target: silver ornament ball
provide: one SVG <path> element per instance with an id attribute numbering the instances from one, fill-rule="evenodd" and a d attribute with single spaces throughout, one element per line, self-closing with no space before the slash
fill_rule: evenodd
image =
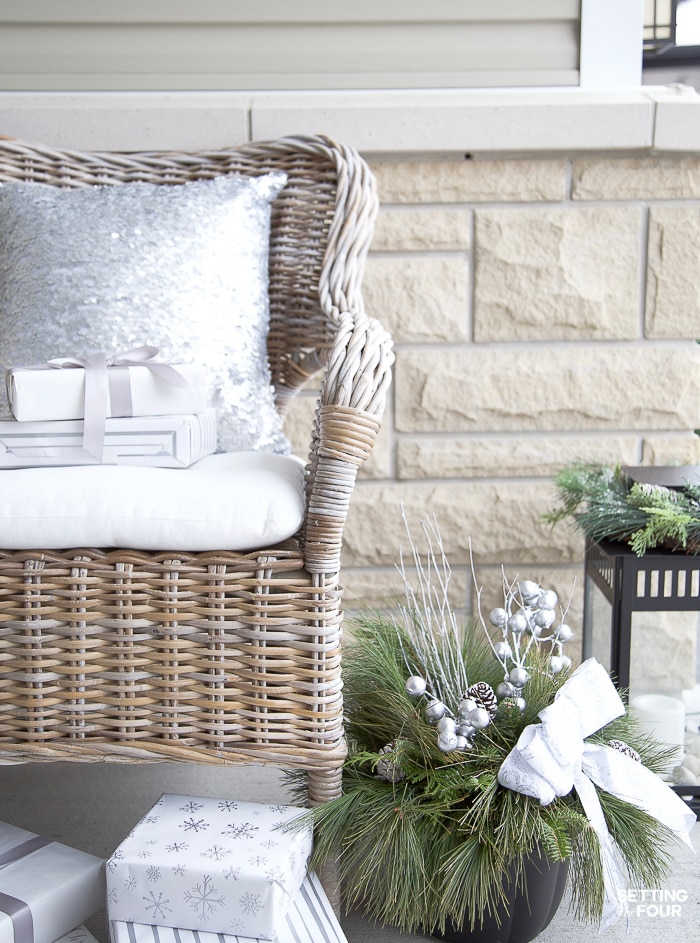
<path id="1" fill-rule="evenodd" d="M 467 717 L 471 711 L 473 711 L 478 705 L 474 699 L 469 697 L 465 697 L 458 703 L 458 715 L 461 717 Z"/>
<path id="2" fill-rule="evenodd" d="M 526 630 L 528 626 L 528 621 L 522 612 L 516 612 L 508 619 L 507 628 L 514 634 L 520 634 Z"/>
<path id="3" fill-rule="evenodd" d="M 557 639 L 562 642 L 566 642 L 571 640 L 573 638 L 574 634 L 573 630 L 568 624 L 562 623 L 559 627 L 557 631 Z"/>
<path id="4" fill-rule="evenodd" d="M 524 687 L 529 680 L 530 676 L 526 669 L 519 667 L 514 667 L 509 673 L 508 679 L 512 685 L 518 688 Z"/>
<path id="5" fill-rule="evenodd" d="M 554 622 L 556 618 L 556 615 L 553 609 L 545 608 L 540 608 L 534 613 L 533 620 L 536 625 L 544 629 L 548 629 Z"/>
<path id="6" fill-rule="evenodd" d="M 443 752 L 452 752 L 457 749 L 458 741 L 459 743 L 458 736 L 454 733 L 443 733 L 438 738 L 438 747 Z"/>
<path id="7" fill-rule="evenodd" d="M 494 653 L 499 660 L 508 659 L 512 654 L 512 650 L 509 644 L 504 641 L 495 642 L 494 649 Z"/>
<path id="8" fill-rule="evenodd" d="M 419 697 L 425 694 L 427 687 L 425 679 L 417 675 L 415 675 L 408 678 L 405 683 L 405 688 L 408 694 L 413 697 Z"/>
<path id="9" fill-rule="evenodd" d="M 490 715 L 486 709 L 478 707 L 469 713 L 468 721 L 475 729 L 482 729 L 488 726 L 490 722 Z"/>
<path id="10" fill-rule="evenodd" d="M 501 608 L 493 608 L 489 614 L 489 622 L 495 627 L 501 628 L 506 624 L 507 618 L 507 613 L 505 609 Z"/>
<path id="11" fill-rule="evenodd" d="M 461 723 L 457 725 L 456 731 L 457 735 L 467 738 L 471 738 L 476 732 L 475 728 L 468 723 Z"/>
<path id="12" fill-rule="evenodd" d="M 427 722 L 434 725 L 445 715 L 447 709 L 443 703 L 437 700 L 433 700 L 424 710 L 424 716 Z"/>
<path id="13" fill-rule="evenodd" d="M 549 660 L 549 667 L 552 674 L 556 674 L 560 673 L 564 666 L 562 656 L 556 655 L 552 655 Z"/>
<path id="14" fill-rule="evenodd" d="M 519 583 L 518 589 L 523 600 L 526 604 L 532 604 L 537 600 L 541 592 L 540 587 L 537 583 L 531 580 L 525 580 Z"/>
<path id="15" fill-rule="evenodd" d="M 538 599 L 538 605 L 540 609 L 550 610 L 554 610 L 558 603 L 558 596 L 556 592 L 552 590 L 545 590 L 540 595 Z"/>
<path id="16" fill-rule="evenodd" d="M 511 697 L 513 696 L 515 690 L 512 684 L 508 681 L 502 681 L 497 687 L 495 692 L 498 698 L 501 699 Z"/>
<path id="17" fill-rule="evenodd" d="M 465 736 L 457 734 L 457 744 L 455 748 L 458 751 L 463 751 L 474 748 L 473 746 Z"/>
<path id="18" fill-rule="evenodd" d="M 453 717 L 445 714 L 437 721 L 436 725 L 437 729 L 441 734 L 446 733 L 454 733 L 457 725 Z"/>

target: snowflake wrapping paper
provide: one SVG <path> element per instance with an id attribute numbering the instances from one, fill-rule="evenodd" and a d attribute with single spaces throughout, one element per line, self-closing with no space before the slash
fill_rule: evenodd
<path id="1" fill-rule="evenodd" d="M 108 915 L 110 920 L 236 935 L 271 940 L 284 928 L 286 914 L 304 879 L 312 846 L 311 828 L 283 828 L 305 811 L 296 807 L 167 794 L 162 796 L 148 814 L 140 821 L 107 862 Z"/>
<path id="2" fill-rule="evenodd" d="M 5 943 L 52 943 L 104 908 L 105 882 L 105 863 L 103 859 L 5 823 L 0 823 L 0 942 Z"/>
<path id="3" fill-rule="evenodd" d="M 93 935 L 83 926 L 79 926 L 74 929 L 53 942 L 54 943 L 97 943 L 97 941 Z"/>
<path id="4" fill-rule="evenodd" d="M 295 897 L 285 919 L 285 924 L 275 939 L 275 943 L 347 943 L 347 939 L 334 913 L 318 877 L 310 872 Z M 111 943 L 259 943 L 261 939 L 201 931 L 194 931 L 112 921 L 110 925 Z"/>

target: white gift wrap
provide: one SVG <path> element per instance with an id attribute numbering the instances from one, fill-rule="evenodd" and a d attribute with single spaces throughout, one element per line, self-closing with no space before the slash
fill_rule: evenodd
<path id="1" fill-rule="evenodd" d="M 7 372 L 6 381 L 8 398 L 13 415 L 20 421 L 66 420 L 82 419 L 84 415 L 85 369 L 81 367 L 59 369 L 48 366 L 14 367 Z M 206 383 L 203 370 L 196 364 L 172 364 L 173 368 L 187 381 L 187 388 L 180 388 L 164 380 L 146 366 L 113 366 L 108 368 L 108 376 L 111 371 L 127 371 L 131 396 L 131 416 L 187 414 L 200 412 L 206 408 Z M 125 415 L 113 409 L 109 387 L 105 415 L 109 417 Z"/>
<path id="2" fill-rule="evenodd" d="M 292 903 L 285 919 L 285 924 L 275 938 L 275 943 L 347 943 L 346 937 L 317 876 L 311 872 L 307 877 Z M 175 929 L 167 927 L 111 921 L 110 925 L 111 943 L 261 943 L 259 938 L 243 937 L 239 935 Z"/>
<path id="3" fill-rule="evenodd" d="M 79 926 L 74 929 L 53 942 L 54 943 L 98 943 L 94 936 L 83 926 Z"/>
<path id="4" fill-rule="evenodd" d="M 105 863 L 102 859 L 5 823 L 0 823 L 0 942 L 5 943 L 52 943 L 105 907 Z"/>
<path id="5" fill-rule="evenodd" d="M 312 845 L 311 828 L 285 830 L 282 826 L 299 817 L 305 811 L 295 807 L 166 794 L 162 796 L 150 812 L 140 821 L 107 862 L 108 915 L 110 920 L 159 925 L 272 940 L 284 928 L 287 912 L 304 879 Z"/>
<path id="6" fill-rule="evenodd" d="M 17 468 L 107 464 L 183 468 L 214 452 L 217 444 L 216 412 L 213 407 L 196 414 L 186 415 L 142 416 L 106 419 L 103 454 L 100 462 L 83 447 L 84 420 L 29 421 L 23 422 L 12 419 L 0 419 L 0 468 Z"/>

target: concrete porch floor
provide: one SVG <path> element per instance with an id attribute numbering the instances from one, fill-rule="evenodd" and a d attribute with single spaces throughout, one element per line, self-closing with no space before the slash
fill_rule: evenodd
<path id="1" fill-rule="evenodd" d="M 0 767 L 0 820 L 66 843 L 104 858 L 110 855 L 134 824 L 143 816 L 163 792 L 267 802 L 290 802 L 278 770 L 268 767 L 246 767 L 227 769 L 160 764 L 144 765 L 58 763 Z M 599 938 L 604 943 L 653 943 L 700 940 L 700 860 L 684 847 L 678 848 L 674 867 L 666 882 L 667 889 L 688 893 L 678 916 L 656 917 L 638 914 L 633 903 L 629 935 L 623 922 L 599 935 L 598 927 L 576 923 L 564 902 L 549 928 L 538 939 L 538 943 L 578 943 Z M 406 943 L 410 941 L 430 941 L 431 937 L 404 934 L 390 928 L 377 928 L 357 912 L 341 918 L 349 943 Z M 103 913 L 86 924 L 100 943 L 108 943 L 105 918 Z M 700 825 L 696 825 L 693 836 L 695 848 L 700 847 Z"/>

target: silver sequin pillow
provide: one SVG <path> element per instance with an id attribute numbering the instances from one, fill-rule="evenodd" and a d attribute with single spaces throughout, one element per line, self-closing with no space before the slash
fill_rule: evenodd
<path id="1" fill-rule="evenodd" d="M 169 362 L 198 362 L 207 370 L 209 403 L 218 409 L 220 451 L 262 450 L 287 453 L 290 449 L 274 402 L 266 351 L 268 328 L 268 269 L 270 205 L 287 180 L 284 174 L 276 173 L 251 179 L 232 175 L 171 186 L 140 183 L 67 191 L 39 184 L 0 185 L 0 368 L 41 363 L 52 357 L 82 356 L 95 351 L 117 352 L 150 343 L 160 348 L 160 359 Z M 8 412 L 7 400 L 0 400 L 0 414 Z"/>

